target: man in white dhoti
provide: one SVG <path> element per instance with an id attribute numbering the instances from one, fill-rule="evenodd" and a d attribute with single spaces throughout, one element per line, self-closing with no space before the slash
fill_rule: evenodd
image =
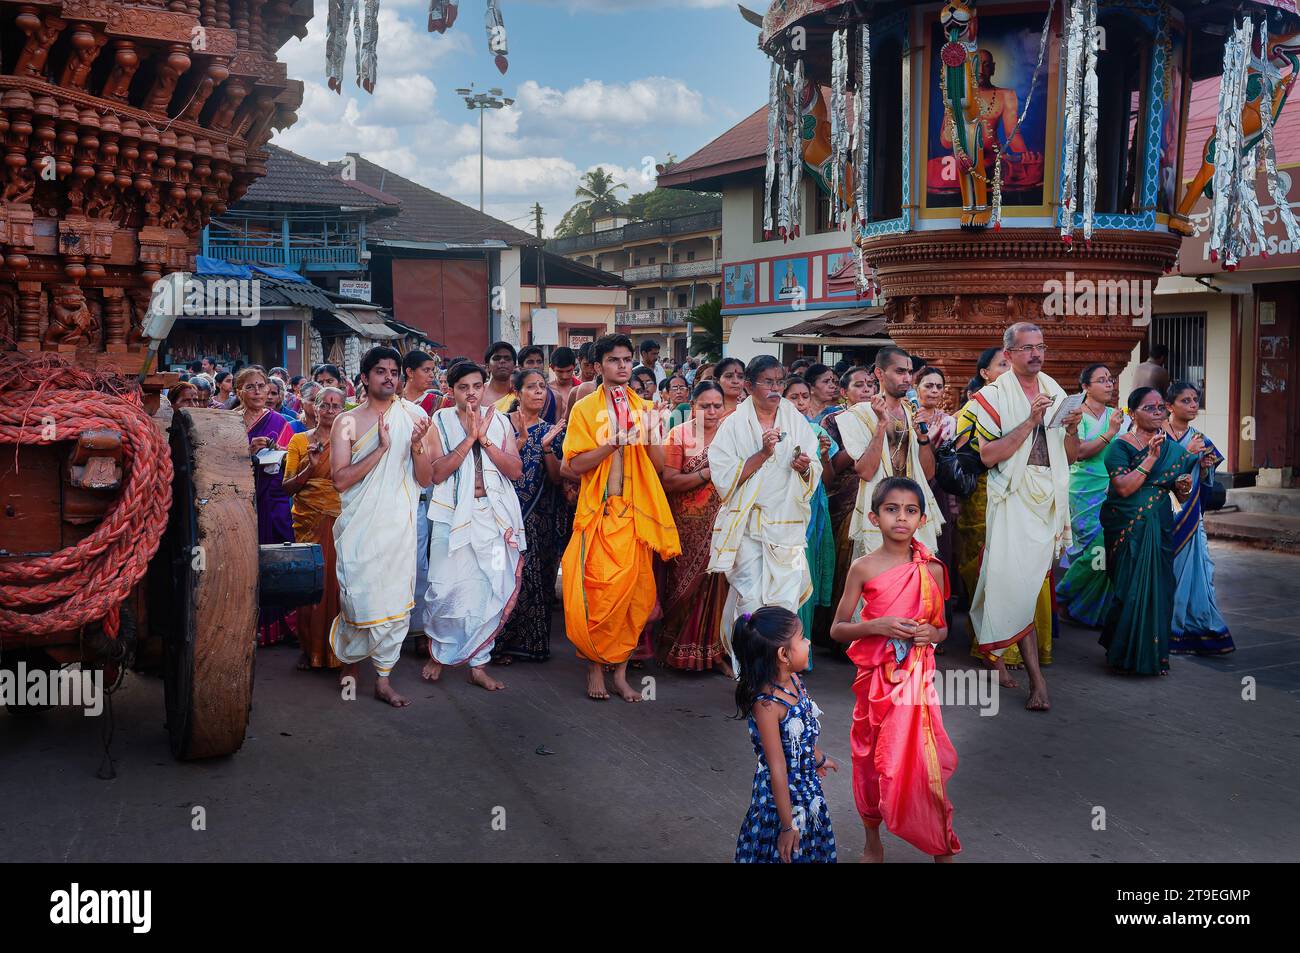
<path id="1" fill-rule="evenodd" d="M 869 518 L 872 496 L 877 485 L 886 478 L 896 476 L 911 478 L 923 489 L 925 520 L 914 536 L 931 552 L 937 554 L 938 538 L 945 521 L 927 482 L 934 476 L 935 458 L 929 436 L 919 432 L 910 406 L 905 397 L 912 383 L 912 360 L 901 348 L 886 346 L 878 351 L 873 372 L 879 384 L 879 393 L 868 401 L 857 403 L 836 417 L 844 449 L 852 459 L 860 482 L 855 508 L 850 518 L 849 535 L 854 542 L 853 555 L 855 559 L 877 549 L 882 541 L 880 530 Z"/>
<path id="2" fill-rule="evenodd" d="M 405 707 L 410 701 L 392 690 L 388 677 L 399 658 L 413 609 L 416 566 L 416 505 L 421 486 L 428 485 L 434 473 L 423 443 L 431 422 L 420 407 L 397 396 L 402 356 L 393 348 L 375 347 L 364 354 L 360 365 L 367 398 L 360 406 L 337 417 L 331 431 L 332 478 L 341 498 L 341 512 L 334 525 L 341 613 L 335 619 L 329 635 L 331 647 L 344 666 L 340 678 L 354 677 L 358 662 L 369 657 L 377 670 L 376 697 L 396 707 Z"/>
<path id="3" fill-rule="evenodd" d="M 428 510 L 430 525 L 430 568 L 423 628 L 429 639 L 430 657 L 421 674 L 426 681 L 437 681 L 444 665 L 455 666 L 468 663 L 470 681 L 493 692 L 506 686 L 486 673 L 493 645 L 517 600 L 522 566 L 520 554 L 526 547 L 522 514 L 512 481 L 522 476 L 522 465 L 508 420 L 490 404 L 483 403 L 487 372 L 469 361 L 455 364 L 446 375 L 456 406 L 435 411 L 428 439 L 432 468 L 433 491 Z"/>
<path id="4" fill-rule="evenodd" d="M 424 594 L 427 589 L 429 560 L 428 556 L 429 526 L 427 511 L 432 489 L 425 486 L 419 495 L 416 515 L 417 541 L 417 567 L 415 589 L 415 605 L 411 614 L 411 625 L 407 636 L 413 639 L 422 654 L 425 649 L 423 622 L 425 617 Z M 410 350 L 403 357 L 404 383 L 402 393 L 403 398 L 420 406 L 427 414 L 432 415 L 436 394 L 432 389 L 436 379 L 437 365 L 431 354 L 418 350 Z"/>
<path id="5" fill-rule="evenodd" d="M 1066 396 L 1059 384 L 1041 372 L 1046 348 L 1040 327 L 1023 321 L 1007 328 L 1002 345 L 1013 369 L 979 391 L 974 398 L 981 459 L 988 469 L 985 547 L 969 614 L 982 651 L 995 660 L 1011 645 L 1018 644 L 1031 682 L 1027 710 L 1046 711 L 1051 707 L 1039 662 L 1033 621 L 1041 583 L 1054 561 L 1070 540 L 1069 466 L 1077 450 L 1077 438 L 1067 433 L 1081 418 L 1081 410 L 1070 413 L 1055 427 L 1045 426 Z"/>
<path id="6" fill-rule="evenodd" d="M 744 372 L 752 395 L 721 423 L 709 448 L 710 475 L 722 500 L 713 528 L 709 572 L 725 572 L 730 588 L 722 613 L 721 636 L 736 667 L 730 636 L 737 617 L 765 606 L 782 606 L 795 614 L 812 593 L 812 581 L 806 557 L 806 535 L 811 513 L 811 500 L 821 475 L 817 436 L 795 405 L 781 396 L 786 375 L 784 367 L 772 355 L 760 355 L 751 361 Z"/>

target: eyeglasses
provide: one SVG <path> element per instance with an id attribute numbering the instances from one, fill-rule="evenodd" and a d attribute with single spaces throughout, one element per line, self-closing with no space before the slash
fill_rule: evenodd
<path id="1" fill-rule="evenodd" d="M 784 378 L 777 379 L 769 378 L 759 378 L 755 380 L 755 386 L 761 386 L 767 389 L 778 389 L 782 387 L 784 383 Z"/>
<path id="2" fill-rule="evenodd" d="M 1089 385 L 1096 384 L 1106 384 L 1113 383 L 1113 378 L 1109 376 L 1104 377 L 1095 377 L 1089 381 Z"/>
<path id="3" fill-rule="evenodd" d="M 1159 416 L 1167 413 L 1166 405 L 1160 404 L 1158 405 L 1143 405 L 1137 409 L 1141 412 Z"/>
<path id="4" fill-rule="evenodd" d="M 1029 344 L 1018 347 L 1005 349 L 1010 353 L 1014 353 L 1018 352 L 1027 355 L 1034 353 L 1045 354 L 1047 348 L 1047 344 Z"/>

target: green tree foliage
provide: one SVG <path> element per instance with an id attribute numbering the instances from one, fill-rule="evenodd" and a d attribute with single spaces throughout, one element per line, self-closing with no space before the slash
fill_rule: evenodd
<path id="1" fill-rule="evenodd" d="M 586 208 L 580 204 L 574 206 L 567 211 L 555 229 L 554 238 L 569 238 L 591 232 L 592 222 L 590 214 Z"/>
<path id="2" fill-rule="evenodd" d="M 720 193 L 699 193 L 671 189 L 657 188 L 651 191 L 630 196 L 625 206 L 628 217 L 639 222 L 720 210 L 722 206 L 722 197 Z"/>

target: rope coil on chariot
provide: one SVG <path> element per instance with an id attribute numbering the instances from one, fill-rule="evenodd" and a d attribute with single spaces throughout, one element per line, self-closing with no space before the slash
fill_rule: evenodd
<path id="1" fill-rule="evenodd" d="M 138 389 L 116 375 L 78 367 L 58 355 L 46 353 L 38 355 L 10 354 L 0 358 L 0 445 L 14 445 L 13 468 L 18 469 L 18 448 L 23 445 L 38 446 L 77 439 L 84 430 L 111 429 L 122 433 L 123 482 L 119 497 L 93 532 L 81 541 L 52 554 L 0 563 L 0 630 L 36 637 L 74 630 L 101 621 L 108 637 L 118 637 L 121 605 L 144 576 L 165 530 L 171 498 L 172 464 L 167 440 L 144 408 Z"/>

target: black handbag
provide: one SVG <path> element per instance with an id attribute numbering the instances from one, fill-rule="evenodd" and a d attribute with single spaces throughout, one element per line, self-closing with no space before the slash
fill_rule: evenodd
<path id="1" fill-rule="evenodd" d="M 936 465 L 935 480 L 939 487 L 949 494 L 965 499 L 973 495 L 978 487 L 979 478 L 988 470 L 982 462 L 978 450 L 969 442 L 960 448 L 956 446 L 957 437 L 935 448 Z"/>

